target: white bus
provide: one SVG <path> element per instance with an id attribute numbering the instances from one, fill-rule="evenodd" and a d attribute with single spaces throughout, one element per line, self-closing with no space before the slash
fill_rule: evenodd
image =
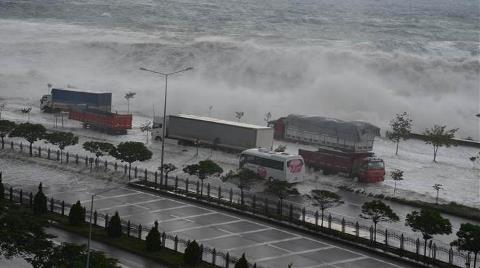
<path id="1" fill-rule="evenodd" d="M 304 176 L 304 161 L 301 155 L 294 155 L 282 152 L 276 152 L 261 148 L 257 148 L 255 149 L 249 149 L 242 152 L 240 156 L 239 165 L 240 168 L 245 168 L 258 173 L 261 177 L 266 179 L 285 180 L 289 182 L 297 182 L 303 180 Z"/>

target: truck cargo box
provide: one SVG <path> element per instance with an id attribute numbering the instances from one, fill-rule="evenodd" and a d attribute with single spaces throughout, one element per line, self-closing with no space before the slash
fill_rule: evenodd
<path id="1" fill-rule="evenodd" d="M 308 116 L 291 114 L 286 117 L 279 119 L 273 123 L 275 130 L 275 138 L 279 139 L 283 139 L 305 143 L 318 145 L 351 152 L 367 152 L 372 150 L 375 136 L 380 136 L 380 128 L 366 122 L 360 121 L 345 121 L 336 119 L 317 116 Z"/>
<path id="2" fill-rule="evenodd" d="M 272 148 L 273 144 L 273 129 L 269 127 L 236 122 L 192 115 L 180 114 L 182 115 L 172 115 L 168 117 L 167 132 L 167 137 L 175 139 L 197 142 L 223 148 L 236 150 L 239 151 L 247 149 L 260 147 L 267 148 Z"/>
<path id="3" fill-rule="evenodd" d="M 79 91 L 75 91 L 56 88 L 51 89 L 52 109 L 68 110 L 82 108 L 92 110 L 97 110 L 107 112 L 111 111 L 112 93 L 102 93 Z"/>
<path id="4" fill-rule="evenodd" d="M 111 134 L 126 134 L 128 129 L 132 128 L 132 114 L 119 114 L 107 112 L 102 112 L 97 110 L 79 109 L 74 109 L 69 112 L 69 119 L 76 120 L 83 122 L 85 127 L 88 127 L 99 130 L 104 131 Z"/>

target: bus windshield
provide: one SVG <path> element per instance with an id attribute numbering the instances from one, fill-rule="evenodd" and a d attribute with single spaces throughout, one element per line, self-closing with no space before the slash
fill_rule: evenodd
<path id="1" fill-rule="evenodd" d="M 384 168 L 384 164 L 383 161 L 373 161 L 368 163 L 368 169 L 382 169 Z"/>

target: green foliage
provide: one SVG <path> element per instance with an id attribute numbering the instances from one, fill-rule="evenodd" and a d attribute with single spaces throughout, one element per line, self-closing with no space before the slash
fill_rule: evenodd
<path id="1" fill-rule="evenodd" d="M 298 183 L 290 183 L 286 181 L 280 180 L 270 179 L 265 182 L 266 186 L 265 192 L 276 196 L 281 199 L 283 199 L 291 195 L 299 195 L 298 189 L 294 188 L 294 186 Z"/>
<path id="2" fill-rule="evenodd" d="M 44 126 L 40 124 L 23 123 L 18 125 L 10 132 L 9 136 L 12 137 L 19 137 L 23 138 L 29 142 L 30 144 L 30 156 L 32 156 L 33 155 L 32 148 L 34 142 L 36 141 L 44 138 L 46 131 L 45 127 Z"/>
<path id="3" fill-rule="evenodd" d="M 163 170 L 166 176 L 168 177 L 168 174 L 173 171 L 176 170 L 177 170 L 177 168 L 174 164 L 170 163 L 166 163 L 168 164 L 164 164 L 163 167 Z M 159 167 L 159 171 L 160 169 L 161 171 L 162 167 Z"/>
<path id="4" fill-rule="evenodd" d="M 248 263 L 248 261 L 246 259 L 245 254 L 242 254 L 241 258 L 239 259 L 238 260 L 235 264 L 234 268 L 249 268 Z"/>
<path id="5" fill-rule="evenodd" d="M 392 171 L 391 170 L 391 175 L 392 179 L 396 181 L 403 180 L 403 171 L 399 170 L 400 169 L 396 169 Z"/>
<path id="6" fill-rule="evenodd" d="M 453 246 L 457 246 L 459 250 L 476 253 L 480 252 L 480 225 L 473 224 L 469 223 L 462 223 L 459 230 L 456 234 L 458 239 L 454 241 L 452 243 Z"/>
<path id="7" fill-rule="evenodd" d="M 59 149 L 63 151 L 67 146 L 76 145 L 78 142 L 79 138 L 72 133 L 70 132 L 53 132 L 45 135 L 45 139 L 46 139 L 48 143 L 50 143 L 59 147 Z"/>
<path id="8" fill-rule="evenodd" d="M 397 181 L 403 180 L 403 171 L 399 170 L 400 169 L 396 169 L 392 171 L 391 172 L 391 176 L 395 183 L 394 186 L 394 197 L 396 192 L 396 187 Z"/>
<path id="9" fill-rule="evenodd" d="M 425 144 L 431 144 L 434 149 L 434 156 L 433 161 L 436 162 L 436 158 L 439 148 L 445 146 L 445 147 L 456 146 L 456 142 L 453 139 L 455 135 L 459 128 L 454 129 L 446 130 L 446 126 L 433 125 L 435 126 L 430 129 L 426 129 L 424 133 L 423 132 Z"/>
<path id="10" fill-rule="evenodd" d="M 313 200 L 312 205 L 318 207 L 319 207 L 323 215 L 323 211 L 329 208 L 337 206 L 343 203 L 341 200 L 341 197 L 337 194 L 333 192 L 325 190 L 312 190 L 311 193 L 311 197 L 309 197 Z"/>
<path id="11" fill-rule="evenodd" d="M 473 267 L 476 267 L 477 255 L 480 251 L 480 225 L 477 225 L 469 223 L 461 224 L 460 230 L 456 233 L 457 239 L 450 244 L 453 246 L 455 246 L 460 250 L 474 253 L 474 262 Z"/>
<path id="12" fill-rule="evenodd" d="M 38 188 L 38 192 L 35 194 L 33 202 L 33 212 L 38 215 L 42 215 L 47 213 L 48 212 L 47 205 L 47 198 L 43 192 L 43 188 L 42 183 L 40 183 Z"/>
<path id="13" fill-rule="evenodd" d="M 390 122 L 391 131 L 387 131 L 386 133 L 386 137 L 392 141 L 396 143 L 396 154 L 398 154 L 398 145 L 401 140 L 405 140 L 409 138 L 411 133 L 412 124 L 412 120 L 410 119 L 408 114 L 405 112 L 401 113 L 403 114 L 396 114 L 394 120 L 393 118 Z"/>
<path id="14" fill-rule="evenodd" d="M 149 251 L 157 251 L 161 249 L 161 246 L 160 233 L 158 230 L 158 223 L 156 220 L 154 223 L 154 227 L 150 230 L 146 237 L 145 244 L 146 250 Z"/>
<path id="15" fill-rule="evenodd" d="M 398 216 L 388 205 L 383 202 L 379 200 L 374 200 L 369 202 L 365 202 L 362 206 L 362 212 L 360 215 L 361 218 L 373 220 L 372 221 L 375 225 L 380 222 L 395 222 L 399 220 Z"/>
<path id="16" fill-rule="evenodd" d="M 72 206 L 69 213 L 69 223 L 74 226 L 80 226 L 84 223 L 85 219 L 85 210 L 83 206 L 82 208 L 80 201 L 77 201 L 76 204 L 72 205 Z"/>
<path id="17" fill-rule="evenodd" d="M 40 261 L 50 254 L 53 243 L 48 239 L 52 237 L 44 232 L 44 227 L 49 223 L 42 217 L 38 217 L 32 213 L 32 210 L 26 209 L 8 202 L 0 201 L 0 231 L 0 256 L 8 259 L 14 257 L 25 258 L 29 263 L 38 262 Z"/>
<path id="18" fill-rule="evenodd" d="M 39 217 L 33 213 L 33 211 L 8 202 L 4 202 L 0 201 L 0 234 L 0 257 L 7 258 L 17 257 L 22 258 L 29 262 L 33 267 L 44 268 L 56 267 L 61 268 L 76 268 L 85 267 L 85 263 L 87 252 L 85 245 L 80 246 L 69 244 L 56 245 L 50 240 L 54 237 L 45 233 L 45 229 L 48 225 L 47 220 L 43 217 Z M 97 267 L 114 268 L 118 267 L 116 259 L 107 258 L 103 252 L 92 251 L 91 256 L 90 268 Z"/>
<path id="19" fill-rule="evenodd" d="M 45 265 L 45 267 L 72 268 L 84 268 L 87 256 L 87 249 L 85 245 L 77 245 L 69 243 L 64 243 L 59 246 L 55 247 L 54 252 L 50 257 L 48 265 Z M 108 268 L 115 268 L 120 267 L 117 260 L 112 258 L 108 258 L 103 252 L 93 251 L 90 254 L 90 265 L 89 267 L 93 268 L 97 267 Z"/>
<path id="20" fill-rule="evenodd" d="M 199 179 L 203 181 L 205 179 L 211 176 L 213 176 L 220 175 L 223 171 L 223 170 L 218 164 L 211 160 L 205 160 L 198 162 L 198 164 L 194 164 L 186 166 L 183 170 L 186 174 L 198 176 Z"/>
<path id="21" fill-rule="evenodd" d="M 113 238 L 117 238 L 121 237 L 122 233 L 122 229 L 121 222 L 118 212 L 117 211 L 113 217 L 112 216 L 109 223 L 107 227 L 107 233 L 109 237 Z"/>
<path id="22" fill-rule="evenodd" d="M 201 261 L 201 251 L 199 246 L 197 242 L 195 240 L 193 241 L 188 243 L 186 250 L 185 248 L 184 256 L 184 260 L 185 264 L 189 265 L 194 266 L 198 265 Z"/>
<path id="23" fill-rule="evenodd" d="M 424 239 L 426 240 L 431 239 L 433 235 L 440 234 L 450 234 L 452 231 L 452 227 L 450 222 L 448 218 L 443 218 L 439 212 L 435 210 L 431 209 L 423 208 L 420 212 L 416 211 L 407 214 L 406 218 L 405 225 L 410 227 L 415 232 L 421 232 Z"/>
<path id="24" fill-rule="evenodd" d="M 0 120 L 0 137 L 2 141 L 2 145 L 4 143 L 4 139 L 9 133 L 15 129 L 16 125 L 14 122 L 7 120 Z"/>
<path id="25" fill-rule="evenodd" d="M 250 190 L 254 183 L 259 181 L 263 181 L 263 178 L 259 176 L 256 172 L 252 171 L 251 170 L 242 168 L 236 171 L 231 170 L 228 172 L 221 178 L 223 182 L 227 181 L 231 182 L 235 184 L 242 190 Z"/>
<path id="26" fill-rule="evenodd" d="M 134 142 L 131 141 L 127 142 L 123 142 L 118 145 L 115 150 L 111 151 L 112 156 L 122 161 L 126 162 L 130 164 L 136 161 L 143 161 L 151 159 L 152 153 L 143 143 L 139 142 Z"/>
<path id="27" fill-rule="evenodd" d="M 395 222 L 399 221 L 398 215 L 386 204 L 379 200 L 374 200 L 369 202 L 365 202 L 362 206 L 362 213 L 358 216 L 365 219 L 371 219 L 374 224 L 374 241 L 376 241 L 376 230 L 378 222 Z"/>
<path id="28" fill-rule="evenodd" d="M 95 154 L 97 158 L 102 156 L 105 155 L 110 154 L 115 150 L 115 146 L 113 144 L 105 142 L 99 142 L 89 141 L 83 143 L 83 149 L 91 153 Z"/>
<path id="29" fill-rule="evenodd" d="M 76 145 L 78 142 L 79 138 L 72 133 L 70 132 L 54 132 L 46 134 L 45 135 L 44 139 L 45 138 L 48 143 L 58 146 L 58 147 L 62 153 L 66 146 Z M 63 159 L 63 155 L 61 155 L 61 162 Z"/>

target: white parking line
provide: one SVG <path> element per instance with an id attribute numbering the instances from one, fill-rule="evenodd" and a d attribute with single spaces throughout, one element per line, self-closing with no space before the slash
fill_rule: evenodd
<path id="1" fill-rule="evenodd" d="M 360 260 L 368 259 L 370 257 L 362 256 L 360 257 L 359 257 L 347 259 L 342 260 L 328 263 L 323 263 L 319 265 L 317 265 L 305 267 L 303 268 L 315 268 L 329 266 L 333 266 L 337 267 L 336 264 L 341 264 L 345 263 L 354 262 Z"/>
<path id="2" fill-rule="evenodd" d="M 162 221 L 159 221 L 159 223 L 172 222 L 170 221 L 181 220 L 190 220 L 188 219 L 201 216 L 212 215 L 210 214 L 215 214 L 218 212 L 208 212 L 206 213 L 194 215 L 191 215 L 183 217 L 179 217 L 176 215 L 172 214 L 171 216 L 177 217 L 175 218 Z"/>
<path id="3" fill-rule="evenodd" d="M 198 240 L 199 242 L 203 242 L 217 239 L 229 237 L 243 235 L 241 234 L 246 234 L 258 232 L 269 230 L 272 228 L 263 228 L 265 229 L 261 229 L 249 231 L 236 233 L 231 232 L 228 234 L 206 239 Z"/>
<path id="4" fill-rule="evenodd" d="M 166 211 L 173 210 L 181 208 L 189 207 L 193 207 L 194 206 L 187 204 L 183 204 L 185 205 L 175 206 L 177 207 L 166 208 L 154 210 L 149 210 L 149 212 L 153 213 Z M 148 207 L 145 207 L 141 205 L 138 205 L 144 208 L 149 209 Z"/>
<path id="5" fill-rule="evenodd" d="M 181 232 L 193 230 L 212 227 L 223 225 L 226 224 L 231 224 L 240 222 L 243 220 L 235 220 L 233 221 L 218 223 L 211 224 L 199 226 L 188 228 L 181 229 L 177 230 L 174 231 L 176 232 Z M 228 231 L 218 228 L 218 230 L 225 231 L 223 232 L 228 232 Z"/>
<path id="6" fill-rule="evenodd" d="M 249 248 L 258 246 L 267 245 L 272 246 L 271 244 L 282 242 L 283 242 L 300 239 L 303 237 L 292 237 L 290 238 L 283 239 L 279 240 L 276 240 L 265 242 L 258 243 L 249 245 L 248 246 L 244 246 L 233 248 L 225 249 L 225 251 L 232 251 L 236 250 Z M 288 251 L 288 250 L 280 248 L 278 249 L 289 252 Z"/>
<path id="7" fill-rule="evenodd" d="M 326 250 L 324 249 L 336 248 L 333 246 L 326 246 L 328 247 L 323 247 L 319 248 L 311 249 L 298 252 L 290 252 L 288 253 L 275 256 L 256 259 L 255 262 L 258 262 L 270 260 L 278 258 L 285 257 L 302 254 L 309 253 L 317 251 Z"/>

